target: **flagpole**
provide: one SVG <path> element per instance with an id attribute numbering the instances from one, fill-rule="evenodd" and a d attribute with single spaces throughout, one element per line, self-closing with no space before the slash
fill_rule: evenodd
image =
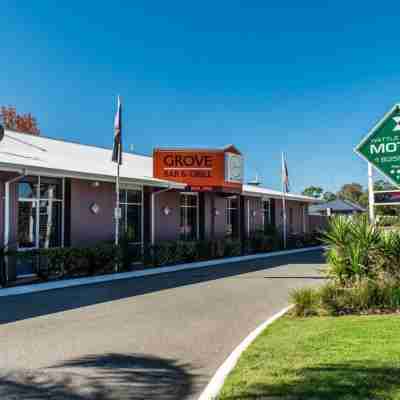
<path id="1" fill-rule="evenodd" d="M 120 198 L 119 194 L 120 178 L 120 163 L 118 162 L 117 163 L 116 185 L 116 199 L 115 220 L 116 218 L 115 227 L 115 245 L 118 246 L 119 242 L 119 232 L 120 212 Z M 119 145 L 118 154 L 118 160 L 120 159 L 120 154 L 121 148 Z"/>
<path id="2" fill-rule="evenodd" d="M 122 110 L 120 96 L 118 96 L 118 101 L 117 112 L 114 121 L 114 131 L 115 129 L 112 161 L 116 163 L 116 184 L 115 186 L 116 196 L 114 216 L 115 220 L 115 245 L 118 246 L 119 244 L 119 231 L 121 214 L 120 205 L 120 166 L 122 162 L 122 121 L 121 123 L 122 115 L 121 117 Z"/>
<path id="3" fill-rule="evenodd" d="M 287 225 L 286 204 L 286 186 L 284 180 L 284 173 L 285 169 L 284 158 L 284 154 L 282 151 L 282 168 L 281 172 L 282 186 L 282 194 L 283 192 L 282 201 L 283 221 L 283 241 L 284 249 L 288 248 L 287 247 Z"/>

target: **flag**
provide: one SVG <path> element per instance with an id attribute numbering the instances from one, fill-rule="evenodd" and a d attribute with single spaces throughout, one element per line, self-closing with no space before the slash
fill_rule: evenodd
<path id="1" fill-rule="evenodd" d="M 118 103 L 117 110 L 114 121 L 114 141 L 112 155 L 112 161 L 119 164 L 120 166 L 122 163 L 122 125 L 121 121 L 122 117 L 122 108 L 120 100 L 120 98 L 118 95 Z"/>
<path id="2" fill-rule="evenodd" d="M 284 153 L 282 153 L 282 184 L 284 192 L 287 193 L 290 191 L 290 186 L 288 172 L 287 164 Z"/>

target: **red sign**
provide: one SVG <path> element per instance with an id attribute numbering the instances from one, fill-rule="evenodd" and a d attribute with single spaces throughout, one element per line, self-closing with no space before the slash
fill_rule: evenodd
<path id="1" fill-rule="evenodd" d="M 374 195 L 375 204 L 400 204 L 400 191 L 378 191 L 380 192 L 375 192 Z"/>
<path id="2" fill-rule="evenodd" d="M 227 170 L 226 153 L 233 155 L 241 160 L 241 154 L 232 146 L 225 149 L 207 150 L 201 149 L 197 150 L 181 149 L 183 150 L 169 149 L 155 149 L 153 155 L 154 177 L 161 179 L 169 180 L 187 184 L 194 191 L 209 191 L 218 189 L 223 190 L 241 191 L 242 187 L 241 181 L 235 182 L 228 182 L 225 176 Z"/>

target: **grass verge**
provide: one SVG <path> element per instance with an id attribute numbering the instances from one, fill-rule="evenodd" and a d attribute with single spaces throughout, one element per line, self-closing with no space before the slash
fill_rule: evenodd
<path id="1" fill-rule="evenodd" d="M 377 316 L 318 317 L 297 319 L 285 317 L 276 322 L 263 332 L 243 354 L 234 370 L 228 376 L 218 400 L 253 400 L 257 399 L 314 400 L 348 400 L 359 399 L 400 400 L 400 317 L 392 315 Z"/>

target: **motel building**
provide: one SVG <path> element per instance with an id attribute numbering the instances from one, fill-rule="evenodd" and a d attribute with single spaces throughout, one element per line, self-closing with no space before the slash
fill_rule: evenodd
<path id="1" fill-rule="evenodd" d="M 243 238 L 271 223 L 282 230 L 282 192 L 243 183 L 244 159 L 239 150 L 233 144 L 223 148 L 205 149 L 160 148 L 154 150 L 152 157 L 128 153 L 123 153 L 123 163 L 120 169 L 120 200 L 121 214 L 120 225 L 121 233 L 130 231 L 132 242 L 138 246 L 170 240 L 192 240 L 230 237 Z M 0 145 L 0 241 L 5 248 L 23 251 L 34 249 L 70 246 L 87 246 L 103 240 L 113 240 L 115 233 L 115 182 L 116 164 L 111 161 L 111 150 L 98 147 L 6 130 Z M 294 194 L 286 194 L 288 233 L 303 233 L 310 230 L 308 207 L 316 199 Z M 24 266 L 8 267 L 9 282 L 35 273 Z"/>

